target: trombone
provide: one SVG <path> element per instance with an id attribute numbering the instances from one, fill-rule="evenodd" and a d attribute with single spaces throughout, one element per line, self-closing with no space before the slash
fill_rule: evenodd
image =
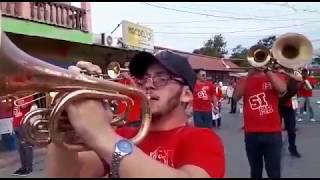
<path id="1" fill-rule="evenodd" d="M 35 103 L 37 101 L 43 99 L 47 97 L 46 95 L 38 97 L 30 101 L 24 102 L 24 100 L 30 97 L 34 97 L 39 94 L 40 94 L 39 92 L 35 92 L 35 93 L 30 94 L 20 98 L 16 98 L 13 103 L 14 103 L 14 106 L 24 106 Z"/>
<path id="2" fill-rule="evenodd" d="M 95 65 L 90 62 L 84 61 L 79 61 L 76 67 L 72 67 L 76 70 L 77 67 L 82 67 L 81 66 L 81 64 L 83 64 L 82 66 L 84 69 L 84 66 L 91 66 L 91 70 L 89 71 L 83 70 L 80 68 L 76 71 L 79 71 L 84 74 L 89 75 L 93 77 L 101 78 L 103 79 L 115 81 L 120 79 L 122 79 L 118 77 L 124 72 L 129 72 L 129 69 L 127 68 L 121 68 L 119 63 L 115 61 L 112 61 L 108 64 L 107 69 L 107 73 L 102 73 L 102 71 L 99 66 Z M 79 65 L 80 63 L 80 66 Z"/>

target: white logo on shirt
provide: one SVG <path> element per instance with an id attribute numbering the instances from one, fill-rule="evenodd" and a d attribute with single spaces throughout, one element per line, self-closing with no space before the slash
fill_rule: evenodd
<path id="1" fill-rule="evenodd" d="M 152 152 L 151 151 L 149 156 L 156 160 L 161 162 L 171 167 L 174 167 L 173 161 L 172 157 L 173 159 L 173 150 L 168 150 L 163 148 L 163 147 L 160 146 L 157 148 Z"/>
<path id="2" fill-rule="evenodd" d="M 208 96 L 207 92 L 209 88 L 208 86 L 203 86 L 201 90 L 201 92 L 200 90 L 197 94 L 199 99 L 208 100 L 209 99 Z"/>
<path id="3" fill-rule="evenodd" d="M 272 113 L 273 111 L 272 105 L 271 107 L 266 100 L 266 95 L 267 94 L 263 93 L 265 92 L 250 96 L 249 99 L 250 108 L 253 110 L 259 110 L 260 116 Z M 266 83 L 265 83 L 267 88 L 269 88 L 268 84 Z"/>

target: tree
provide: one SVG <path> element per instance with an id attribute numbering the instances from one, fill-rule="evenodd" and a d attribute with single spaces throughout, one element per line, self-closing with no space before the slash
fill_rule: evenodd
<path id="1" fill-rule="evenodd" d="M 237 45 L 236 47 L 232 49 L 232 53 L 230 57 L 230 58 L 239 59 L 246 59 L 247 53 L 248 53 L 248 49 L 243 47 L 241 46 L 243 45 Z"/>
<path id="2" fill-rule="evenodd" d="M 224 38 L 220 33 L 219 35 L 215 35 L 214 37 L 209 39 L 209 40 L 205 42 L 203 47 L 194 50 L 193 53 L 206 55 L 209 56 L 217 57 L 221 58 L 229 52 L 226 49 L 226 45 L 227 43 Z"/>
<path id="3" fill-rule="evenodd" d="M 276 36 L 274 35 L 272 36 L 270 36 L 266 38 L 264 38 L 260 40 L 259 40 L 257 44 L 261 44 L 265 46 L 270 49 L 271 49 L 273 45 L 276 40 Z"/>

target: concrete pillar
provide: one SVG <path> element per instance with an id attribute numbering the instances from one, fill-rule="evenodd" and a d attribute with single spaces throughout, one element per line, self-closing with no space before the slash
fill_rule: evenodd
<path id="1" fill-rule="evenodd" d="M 19 5 L 19 11 L 21 12 L 18 14 L 22 16 L 20 17 L 27 19 L 31 19 L 31 7 L 30 2 L 20 2 Z"/>
<path id="2" fill-rule="evenodd" d="M 81 2 L 81 9 L 84 9 L 86 12 L 85 18 L 84 23 L 85 21 L 85 27 L 88 32 L 92 32 L 92 27 L 91 12 L 91 2 Z"/>

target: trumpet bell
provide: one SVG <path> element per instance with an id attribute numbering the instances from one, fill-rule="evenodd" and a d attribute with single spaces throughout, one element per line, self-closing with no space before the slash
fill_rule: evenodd
<path id="1" fill-rule="evenodd" d="M 312 59 L 313 51 L 313 47 L 311 41 L 310 41 L 303 35 L 296 33 L 287 33 L 278 37 L 273 46 L 271 51 L 272 51 L 273 56 L 277 61 L 279 64 L 287 68 L 294 69 L 296 69 L 310 63 Z"/>
<path id="2" fill-rule="evenodd" d="M 121 68 L 119 63 L 114 61 L 113 61 L 111 62 L 110 62 L 107 68 L 107 72 L 108 76 L 112 79 L 116 79 L 121 73 Z"/>
<path id="3" fill-rule="evenodd" d="M 250 48 L 247 55 L 247 59 L 250 65 L 252 65 L 254 67 L 262 67 L 266 65 L 267 65 L 271 58 L 270 52 L 268 48 L 262 45 L 258 44 L 259 45 L 255 45 Z"/>

